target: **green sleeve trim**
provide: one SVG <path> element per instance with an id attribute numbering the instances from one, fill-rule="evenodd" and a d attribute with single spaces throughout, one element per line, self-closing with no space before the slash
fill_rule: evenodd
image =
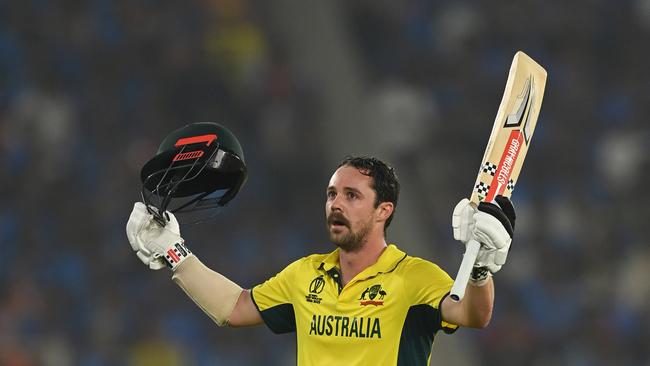
<path id="1" fill-rule="evenodd" d="M 276 334 L 295 332 L 296 330 L 295 312 L 292 304 L 287 303 L 274 306 L 261 311 L 254 297 L 254 291 L 251 289 L 251 297 L 264 322 L 271 331 Z"/>

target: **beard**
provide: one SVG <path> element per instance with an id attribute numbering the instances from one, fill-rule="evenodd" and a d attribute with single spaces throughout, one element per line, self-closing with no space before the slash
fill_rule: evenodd
<path id="1" fill-rule="evenodd" d="M 372 227 L 372 223 L 370 220 L 362 225 L 357 231 L 353 231 L 349 222 L 342 217 L 333 213 L 327 221 L 327 226 L 329 237 L 331 242 L 342 250 L 348 252 L 352 252 L 357 251 L 365 245 L 366 238 Z M 334 221 L 342 221 L 347 230 L 346 234 L 336 234 L 331 231 L 329 225 Z"/>

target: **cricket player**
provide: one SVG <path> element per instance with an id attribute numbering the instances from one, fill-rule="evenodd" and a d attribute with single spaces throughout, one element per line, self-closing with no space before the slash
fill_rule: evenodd
<path id="1" fill-rule="evenodd" d="M 453 281 L 447 273 L 429 261 L 408 255 L 397 246 L 386 242 L 386 231 L 395 213 L 400 185 L 392 167 L 374 157 L 346 157 L 331 176 L 325 192 L 325 217 L 329 239 L 336 247 L 331 253 L 310 255 L 292 262 L 275 276 L 250 289 L 244 289 L 221 274 L 208 268 L 187 247 L 180 234 L 179 226 L 173 214 L 167 212 L 168 224 L 161 228 L 143 202 L 136 202 L 127 224 L 127 236 L 138 257 L 151 269 L 160 269 L 166 265 L 171 268 L 173 281 L 219 326 L 239 327 L 265 324 L 275 333 L 295 332 L 297 343 L 297 364 L 301 366 L 328 365 L 429 365 L 433 339 L 437 332 L 453 333 L 458 327 L 484 328 L 491 319 L 494 297 L 493 275 L 504 265 L 512 239 L 515 217 L 513 206 L 507 198 L 499 196 L 495 203 L 481 203 L 476 209 L 464 198 L 454 209 L 452 223 L 454 238 L 465 244 L 473 238 L 482 244 L 464 299 L 456 303 L 448 295 Z"/>

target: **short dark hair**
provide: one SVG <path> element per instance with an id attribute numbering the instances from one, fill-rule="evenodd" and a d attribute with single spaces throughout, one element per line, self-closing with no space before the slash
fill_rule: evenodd
<path id="1" fill-rule="evenodd" d="M 392 202 L 395 210 L 396 209 L 400 188 L 400 184 L 397 176 L 393 168 L 388 164 L 374 157 L 362 156 L 359 157 L 347 156 L 338 164 L 337 169 L 343 166 L 351 166 L 357 169 L 363 174 L 372 178 L 371 188 L 376 192 L 375 209 L 381 202 Z M 395 211 L 393 211 L 386 221 L 384 228 L 385 233 L 393 218 Z"/>

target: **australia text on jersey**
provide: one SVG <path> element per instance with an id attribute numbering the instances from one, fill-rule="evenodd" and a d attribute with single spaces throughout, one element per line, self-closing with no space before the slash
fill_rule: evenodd
<path id="1" fill-rule="evenodd" d="M 312 335 L 363 338 L 381 338 L 381 328 L 379 318 L 367 317 L 352 317 L 336 315 L 318 315 L 314 314 L 311 322 L 309 334 Z"/>

